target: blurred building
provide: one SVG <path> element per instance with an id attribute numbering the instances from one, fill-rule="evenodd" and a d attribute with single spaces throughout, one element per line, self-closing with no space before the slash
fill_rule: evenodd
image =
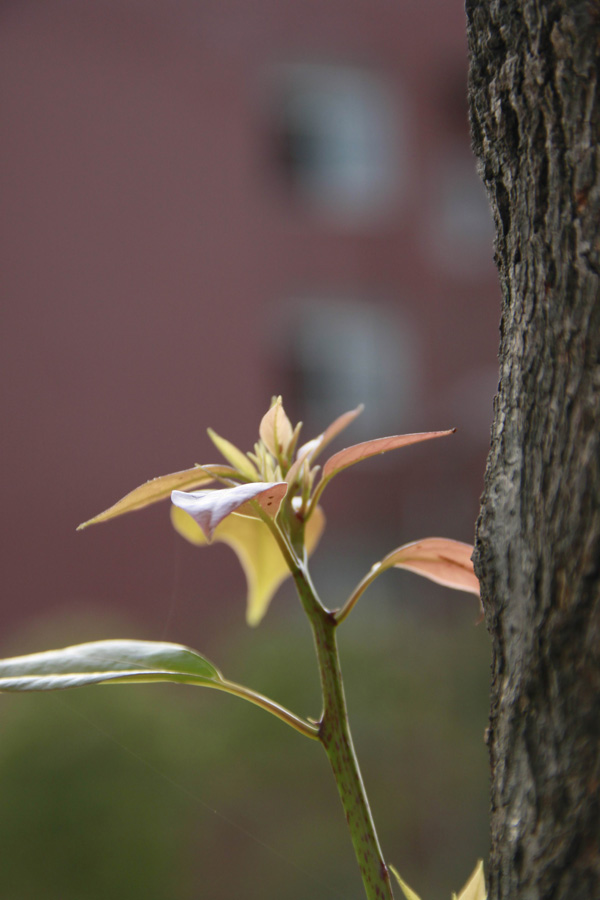
<path id="1" fill-rule="evenodd" d="M 472 540 L 492 415 L 499 307 L 489 214 L 470 150 L 466 106 L 466 44 L 463 0 L 5 0 L 0 6 L 0 279 L 2 294 L 0 339 L 2 654 L 26 652 L 79 640 L 121 636 L 182 641 L 213 657 L 230 678 L 251 684 L 302 714 L 319 715 L 319 690 L 308 629 L 285 587 L 257 633 L 244 628 L 244 579 L 229 548 L 193 549 L 171 531 L 166 504 L 75 534 L 75 527 L 150 477 L 217 459 L 206 426 L 249 450 L 272 394 L 282 394 L 290 417 L 304 420 L 306 440 L 336 415 L 363 402 L 367 410 L 337 446 L 385 434 L 457 427 L 456 435 L 365 462 L 335 479 L 323 497 L 330 526 L 315 557 L 315 579 L 325 601 L 337 606 L 374 560 L 404 542 L 433 534 Z M 136 688 L 2 699 L 0 770 L 5 810 L 0 872 L 5 897 L 92 900 L 106 896 L 191 898 L 359 896 L 360 883 L 330 774 L 321 758 L 270 717 L 217 693 Z M 474 628 L 476 601 L 397 571 L 379 579 L 343 629 L 343 661 L 359 752 L 386 853 L 424 896 L 449 896 L 486 849 L 486 634 Z"/>
<path id="2" fill-rule="evenodd" d="M 462 2 L 343 0 L 95 0 L 6 0 L 0 11 L 2 238 L 2 558 L 4 634 L 39 613 L 90 602 L 128 611 L 147 629 L 142 636 L 180 639 L 226 595 L 228 615 L 241 615 L 242 580 L 223 547 L 202 555 L 176 543 L 163 507 L 75 536 L 74 527 L 149 477 L 216 459 L 205 432 L 207 424 L 248 450 L 272 393 L 282 393 L 291 418 L 305 420 L 307 438 L 338 414 L 363 402 L 367 409 L 345 442 L 391 433 L 458 427 L 453 441 L 366 464 L 331 488 L 331 517 L 343 531 L 330 550 L 348 545 L 359 562 L 385 534 L 381 555 L 401 542 L 436 532 L 470 541 L 482 479 L 496 373 L 498 303 L 490 218 L 469 145 L 466 103 L 466 45 Z"/>

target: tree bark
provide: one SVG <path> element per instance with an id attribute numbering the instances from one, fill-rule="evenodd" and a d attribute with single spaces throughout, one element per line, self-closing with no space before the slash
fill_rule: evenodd
<path id="1" fill-rule="evenodd" d="M 472 137 L 496 223 L 496 257 L 503 293 L 500 354 L 500 381 L 474 557 L 493 646 L 491 715 L 488 736 L 492 773 L 492 842 L 489 900 L 593 900 L 600 897 L 600 230 L 600 89 L 600 3 L 596 0 L 467 0 Z"/>

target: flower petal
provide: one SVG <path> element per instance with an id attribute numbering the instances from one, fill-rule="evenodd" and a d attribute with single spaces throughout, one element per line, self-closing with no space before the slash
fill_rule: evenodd
<path id="1" fill-rule="evenodd" d="M 217 476 L 230 477 L 236 474 L 235 470 L 219 465 L 201 467 L 197 466 L 193 468 L 154 478 L 134 489 L 106 510 L 78 526 L 77 530 L 81 530 L 90 526 L 145 507 L 168 497 L 174 489 L 190 489 L 211 484 L 214 480 L 212 472 Z"/>
<path id="2" fill-rule="evenodd" d="M 246 615 L 248 624 L 257 625 L 265 614 L 272 598 L 281 584 L 290 574 L 277 543 L 262 520 L 233 515 L 224 520 L 215 530 L 214 539 L 228 544 L 235 552 L 245 573 L 247 582 L 247 608 Z M 181 509 L 173 506 L 171 510 L 171 520 L 176 531 L 187 540 L 198 546 L 206 545 L 206 538 L 201 529 L 191 517 Z M 324 514 L 318 506 L 306 525 L 305 544 L 308 555 L 315 549 L 324 528 Z"/>
<path id="3" fill-rule="evenodd" d="M 212 540 L 214 530 L 222 520 L 251 501 L 256 500 L 267 513 L 273 517 L 277 514 L 281 502 L 287 491 L 287 484 L 283 482 L 267 483 L 254 482 L 247 484 L 215 491 L 184 492 L 176 490 L 171 493 L 172 503 L 187 512 L 200 526 L 208 541 Z"/>
<path id="4" fill-rule="evenodd" d="M 474 572 L 471 556 L 473 552 L 473 546 L 459 541 L 441 538 L 428 538 L 399 547 L 386 556 L 381 562 L 382 569 L 395 567 L 409 570 L 445 586 L 479 595 L 479 582 Z"/>

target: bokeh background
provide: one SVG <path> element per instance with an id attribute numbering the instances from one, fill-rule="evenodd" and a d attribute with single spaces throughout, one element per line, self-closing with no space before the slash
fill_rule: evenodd
<path id="1" fill-rule="evenodd" d="M 367 410 L 338 445 L 386 434 L 458 427 L 455 436 L 364 463 L 336 479 L 324 496 L 329 528 L 314 559 L 315 580 L 330 606 L 338 606 L 374 561 L 405 541 L 439 534 L 471 542 L 481 489 L 495 387 L 499 295 L 493 261 L 491 220 L 470 149 L 467 117 L 465 21 L 462 0 L 252 0 L 5 0 L 0 8 L 1 357 L 1 652 L 7 656 L 83 640 L 120 636 L 183 642 L 204 652 L 233 680 L 244 681 L 305 715 L 319 716 L 319 691 L 310 634 L 290 588 L 284 585 L 259 630 L 244 624 L 244 579 L 229 548 L 193 549 L 172 533 L 165 504 L 76 535 L 74 527 L 150 477 L 218 458 L 204 431 L 207 425 L 249 450 L 272 394 L 283 393 L 286 410 L 308 439 L 338 414 L 363 402 Z M 133 686 L 52 695 L 0 698 L 0 897 L 12 900 L 301 898 L 360 897 L 362 891 L 332 778 L 319 748 L 239 701 L 207 691 Z M 356 741 L 386 856 L 426 898 L 449 897 L 487 850 L 487 761 L 483 735 L 487 720 L 488 642 L 473 599 L 396 571 L 376 582 L 343 628 L 341 650 Z"/>

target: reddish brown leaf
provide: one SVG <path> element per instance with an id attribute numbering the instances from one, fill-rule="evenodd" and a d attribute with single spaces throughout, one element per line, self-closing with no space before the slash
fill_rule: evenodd
<path id="1" fill-rule="evenodd" d="M 399 435 L 385 437 L 357 444 L 338 452 L 328 459 L 323 468 L 322 480 L 326 481 L 342 470 L 363 460 L 398 448 L 452 434 L 453 430 Z"/>
<path id="2" fill-rule="evenodd" d="M 318 445 L 311 453 L 311 460 L 315 458 L 318 452 L 325 448 L 332 441 L 344 430 L 362 413 L 364 407 L 361 403 L 356 409 L 348 411 L 337 418 L 329 425 L 318 439 Z"/>
<path id="3" fill-rule="evenodd" d="M 382 569 L 394 567 L 406 569 L 448 587 L 469 592 L 479 596 L 479 584 L 470 558 L 473 552 L 473 546 L 450 539 L 438 538 L 428 538 L 398 548 L 386 556 L 381 563 Z"/>

